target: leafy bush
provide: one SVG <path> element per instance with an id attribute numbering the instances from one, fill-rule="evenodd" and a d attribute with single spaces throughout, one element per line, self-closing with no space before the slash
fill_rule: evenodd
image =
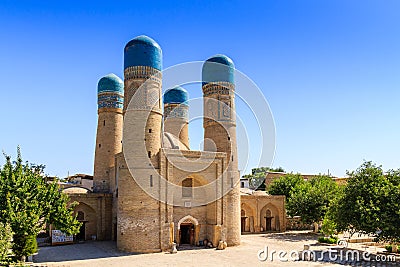
<path id="1" fill-rule="evenodd" d="M 392 252 L 392 245 L 386 245 L 385 248 L 388 252 Z M 400 251 L 400 246 L 398 246 L 398 251 Z"/>
<path id="2" fill-rule="evenodd" d="M 37 245 L 36 236 L 34 235 L 16 235 L 16 233 L 13 237 L 14 241 L 13 247 L 13 251 L 15 255 L 17 260 L 21 260 L 24 261 L 24 257 L 27 255 L 31 255 L 37 252 Z"/>
<path id="3" fill-rule="evenodd" d="M 10 225 L 6 224 L 4 224 L 0 222 L 0 266 L 2 262 L 6 261 L 10 249 L 12 245 L 11 243 L 12 233 Z"/>
<path id="4" fill-rule="evenodd" d="M 329 218 L 329 217 L 325 215 L 324 219 L 322 223 L 322 225 L 321 232 L 325 234 L 327 236 L 333 236 L 334 233 L 335 235 L 336 229 L 336 225 L 334 221 Z"/>
<path id="5" fill-rule="evenodd" d="M 332 244 L 336 244 L 338 240 L 338 237 L 337 236 L 323 237 L 322 236 L 318 238 L 318 242 L 323 243 Z"/>

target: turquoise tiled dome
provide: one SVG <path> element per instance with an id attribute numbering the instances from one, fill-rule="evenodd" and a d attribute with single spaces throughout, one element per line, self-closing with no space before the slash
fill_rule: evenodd
<path id="1" fill-rule="evenodd" d="M 234 83 L 234 73 L 235 67 L 233 61 L 228 57 L 226 55 L 218 54 L 206 60 L 203 65 L 202 72 L 202 79 L 204 84 L 211 82 L 227 82 Z"/>
<path id="2" fill-rule="evenodd" d="M 136 37 L 127 43 L 124 50 L 124 69 L 134 66 L 149 66 L 161 71 L 162 67 L 162 51 L 160 46 L 154 40 L 147 36 L 142 35 L 137 37 Z"/>
<path id="3" fill-rule="evenodd" d="M 164 104 L 180 104 L 184 103 L 186 104 L 188 100 L 188 92 L 183 88 L 179 86 L 176 86 L 176 87 L 169 89 L 164 93 Z"/>
<path id="4" fill-rule="evenodd" d="M 114 74 L 112 73 L 109 74 L 101 78 L 98 83 L 98 93 L 107 92 L 117 92 L 123 95 L 124 93 L 124 84 L 120 78 Z"/>

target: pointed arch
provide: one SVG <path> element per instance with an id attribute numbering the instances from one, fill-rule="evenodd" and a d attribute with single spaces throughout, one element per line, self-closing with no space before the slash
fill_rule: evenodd
<path id="1" fill-rule="evenodd" d="M 192 216 L 190 215 L 188 215 L 184 217 L 179 220 L 178 225 L 178 230 L 180 230 L 180 227 L 182 223 L 188 223 L 186 222 L 193 223 L 194 226 L 199 225 L 198 220 Z"/>

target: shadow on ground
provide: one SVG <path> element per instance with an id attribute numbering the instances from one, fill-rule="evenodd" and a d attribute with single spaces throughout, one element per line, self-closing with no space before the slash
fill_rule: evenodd
<path id="1" fill-rule="evenodd" d="M 135 255 L 138 253 L 127 253 L 118 251 L 116 246 L 116 242 L 110 241 L 97 242 L 93 241 L 83 243 L 68 245 L 58 246 L 40 247 L 37 255 L 33 259 L 35 263 L 54 262 L 94 259 L 114 257 L 133 255 Z"/>
<path id="2" fill-rule="evenodd" d="M 270 233 L 264 234 L 260 237 L 268 239 L 269 238 L 276 240 L 286 241 L 290 242 L 297 241 L 314 241 L 316 242 L 318 238 L 318 235 L 312 232 L 308 231 L 297 231 L 295 232 L 273 233 Z"/>

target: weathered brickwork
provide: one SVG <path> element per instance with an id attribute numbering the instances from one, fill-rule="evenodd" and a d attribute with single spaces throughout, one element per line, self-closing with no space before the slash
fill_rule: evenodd
<path id="1" fill-rule="evenodd" d="M 112 188 L 110 179 L 112 179 L 113 175 L 109 169 L 114 167 L 114 156 L 122 151 L 122 136 L 123 118 L 122 111 L 124 98 L 123 97 L 123 83 L 120 78 L 113 74 L 109 74 L 100 79 L 98 83 L 98 118 L 94 166 L 93 189 L 94 192 L 110 193 L 116 188 Z"/>
<path id="2" fill-rule="evenodd" d="M 114 111 L 99 111 L 98 118 L 95 155 L 94 168 L 94 192 L 99 192 L 110 193 L 115 190 L 112 186 L 114 174 L 109 171 L 114 165 L 114 156 L 122 151 L 122 132 L 123 122 L 122 109 Z"/>

